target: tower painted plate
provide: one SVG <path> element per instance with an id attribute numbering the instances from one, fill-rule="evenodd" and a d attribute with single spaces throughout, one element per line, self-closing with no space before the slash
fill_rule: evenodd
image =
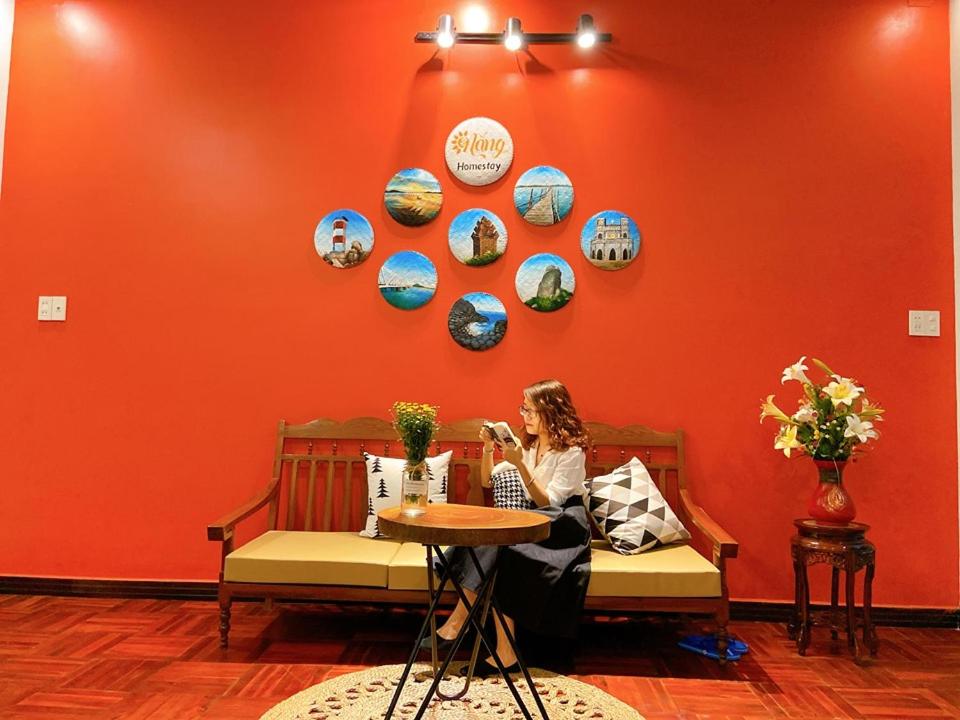
<path id="1" fill-rule="evenodd" d="M 503 338 L 507 329 L 507 313 L 501 301 L 493 295 L 482 292 L 475 292 L 464 295 L 453 304 L 448 316 L 448 328 L 451 335 L 458 344 L 467 349 L 477 351 L 487 350 L 498 344 Z"/>
<path id="2" fill-rule="evenodd" d="M 517 271 L 515 284 L 518 295 L 524 304 L 540 312 L 548 312 L 557 310 L 567 304 L 573 296 L 576 284 L 572 268 L 564 259 L 557 255 L 549 253 L 543 253 L 532 256 L 523 262 Z"/>
<path id="3" fill-rule="evenodd" d="M 535 166 L 521 175 L 514 188 L 514 204 L 521 216 L 532 224 L 546 226 L 554 224 L 564 219 L 570 212 L 574 198 L 573 186 L 567 175 L 558 169 L 550 166 Z"/>
<path id="4" fill-rule="evenodd" d="M 387 184 L 384 194 L 385 205 L 390 215 L 401 224 L 409 226 L 417 226 L 422 225 L 434 219 L 440 211 L 443 200 L 442 188 L 438 180 L 428 171 L 416 167 L 398 171 Z"/>
<path id="5" fill-rule="evenodd" d="M 473 266 L 481 266 L 494 262 L 505 252 L 507 245 L 507 232 L 503 223 L 497 215 L 485 209 L 474 208 L 461 212 L 452 222 L 449 229 L 449 244 L 452 254 L 462 263 Z"/>
<path id="6" fill-rule="evenodd" d="M 434 264 L 423 254 L 413 251 L 401 251 L 389 257 L 381 267 L 378 277 L 378 287 L 383 298 L 390 304 L 400 309 L 409 310 L 419 308 L 428 302 L 435 294 L 437 285 L 437 274 Z"/>
<path id="7" fill-rule="evenodd" d="M 514 150 L 512 138 L 504 126 L 491 118 L 483 117 L 472 117 L 458 124 L 449 134 L 445 147 L 445 157 L 448 168 L 455 177 L 468 185 L 481 186 L 493 183 L 504 175 L 512 163 Z"/>
<path id="8" fill-rule="evenodd" d="M 315 249 L 324 261 L 332 266 L 340 269 L 353 267 L 363 262 L 371 254 L 374 244 L 374 235 L 372 227 L 364 216 L 351 209 L 340 209 L 329 213 L 318 223 L 314 237 Z"/>
<path id="9" fill-rule="evenodd" d="M 636 257 L 639 252 L 642 238 L 634 221 L 628 216 L 616 210 L 606 210 L 596 214 L 587 221 L 581 233 L 581 250 L 594 266 L 606 270 L 619 270 L 630 264 Z"/>

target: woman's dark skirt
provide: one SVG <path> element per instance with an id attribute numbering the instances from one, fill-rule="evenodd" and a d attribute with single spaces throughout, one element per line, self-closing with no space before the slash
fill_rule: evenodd
<path id="1" fill-rule="evenodd" d="M 591 531 L 582 498 L 574 495 L 561 508 L 549 506 L 530 511 L 550 517 L 550 536 L 543 541 L 502 547 L 484 546 L 473 548 L 485 574 L 492 570 L 499 548 L 500 556 L 495 595 L 502 611 L 519 625 L 537 634 L 572 638 L 576 636 L 590 575 L 590 549 Z M 444 553 L 450 563 L 453 575 L 464 587 L 477 591 L 482 581 L 466 547 L 453 547 Z"/>

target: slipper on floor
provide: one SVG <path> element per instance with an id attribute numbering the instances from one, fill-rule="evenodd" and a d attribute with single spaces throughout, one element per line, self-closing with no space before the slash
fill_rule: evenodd
<path id="1" fill-rule="evenodd" d="M 717 648 L 717 639 L 715 635 L 691 635 L 683 638 L 677 645 L 682 648 L 714 659 L 719 659 L 719 652 Z M 749 651 L 748 644 L 730 637 L 726 654 L 726 660 L 733 661 L 741 659 L 742 655 Z"/>

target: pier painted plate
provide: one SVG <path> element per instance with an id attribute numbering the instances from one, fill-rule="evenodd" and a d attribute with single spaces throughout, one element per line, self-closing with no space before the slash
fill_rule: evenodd
<path id="1" fill-rule="evenodd" d="M 560 170 L 550 166 L 535 166 L 521 175 L 514 188 L 514 205 L 524 219 L 535 225 L 548 226 L 561 221 L 568 215 L 572 207 L 574 196 L 573 186 L 567 175 Z"/>
<path id="2" fill-rule="evenodd" d="M 332 266 L 340 269 L 354 267 L 362 263 L 371 254 L 374 244 L 374 233 L 371 225 L 364 216 L 351 209 L 339 209 L 328 214 L 318 223 L 314 237 L 315 249 L 322 259 Z"/>

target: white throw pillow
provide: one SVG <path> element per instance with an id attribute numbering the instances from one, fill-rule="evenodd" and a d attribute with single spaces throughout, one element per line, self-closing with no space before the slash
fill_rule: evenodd
<path id="1" fill-rule="evenodd" d="M 368 510 L 365 528 L 358 533 L 362 536 L 374 538 L 384 536 L 379 532 L 377 513 L 384 509 L 401 505 L 402 472 L 407 462 L 402 458 L 389 458 L 364 453 L 366 464 L 368 492 Z M 452 454 L 452 450 L 435 457 L 426 458 L 428 477 L 428 503 L 445 503 L 447 499 L 448 470 Z"/>
<path id="2" fill-rule="evenodd" d="M 637 554 L 655 547 L 690 538 L 689 534 L 663 497 L 644 465 L 635 457 L 608 475 L 587 479 L 586 484 L 589 494 L 589 508 L 604 538 L 619 552 L 626 555 Z"/>

